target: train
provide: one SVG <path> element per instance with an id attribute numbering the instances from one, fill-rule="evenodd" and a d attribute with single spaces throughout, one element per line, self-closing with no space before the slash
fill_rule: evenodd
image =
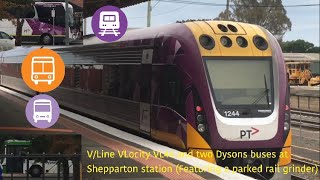
<path id="1" fill-rule="evenodd" d="M 61 85 L 56 89 L 48 93 L 56 99 L 60 105 L 95 118 L 104 123 L 113 124 L 142 135 L 167 145 L 194 154 L 212 153 L 214 155 L 198 157 L 210 162 L 228 168 L 251 166 L 275 167 L 288 165 L 291 161 L 291 146 L 292 136 L 290 122 L 290 111 L 288 82 L 283 54 L 275 37 L 263 27 L 246 23 L 227 21 L 193 21 L 195 22 L 178 23 L 155 27 L 131 30 L 127 32 L 120 40 L 111 43 L 99 41 L 95 37 L 82 46 L 60 47 L 49 47 L 61 55 L 65 65 L 65 77 Z M 21 64 L 25 56 L 37 47 L 17 49 L 5 52 L 1 56 L 0 69 L 1 85 L 31 95 L 37 94 L 25 85 L 21 77 Z M 262 173 L 248 173 L 251 177 L 270 179 L 275 174 L 264 169 Z M 220 153 L 231 154 L 248 154 L 244 157 L 232 155 L 228 158 L 223 158 Z M 259 154 L 272 154 L 272 156 L 252 156 L 252 152 Z"/>

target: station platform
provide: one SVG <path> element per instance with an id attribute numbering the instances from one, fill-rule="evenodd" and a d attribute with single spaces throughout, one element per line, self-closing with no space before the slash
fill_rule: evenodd
<path id="1" fill-rule="evenodd" d="M 192 156 L 184 157 L 179 156 L 182 152 L 159 144 L 143 138 L 117 129 L 74 113 L 61 109 L 60 117 L 58 121 L 53 127 L 46 129 L 39 129 L 31 127 L 26 119 L 24 110 L 27 100 L 31 98 L 26 96 L 2 87 L 0 87 L 0 111 L 1 115 L 0 128 L 0 136 L 11 134 L 17 135 L 30 134 L 81 134 L 81 161 L 82 179 L 100 179 L 133 178 L 140 179 L 144 178 L 151 179 L 253 179 L 247 176 L 233 172 L 224 168 L 196 158 Z M 10 179 L 9 177 L 4 179 Z"/>

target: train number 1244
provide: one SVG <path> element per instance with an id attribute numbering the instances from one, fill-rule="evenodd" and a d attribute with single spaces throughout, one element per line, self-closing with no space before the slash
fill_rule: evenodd
<path id="1" fill-rule="evenodd" d="M 240 116 L 240 115 L 239 111 L 235 110 L 236 111 L 224 111 L 225 116 L 227 117 L 231 117 Z"/>

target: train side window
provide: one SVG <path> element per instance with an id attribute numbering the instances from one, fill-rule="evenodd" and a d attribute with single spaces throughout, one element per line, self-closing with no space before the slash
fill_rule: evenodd
<path id="1" fill-rule="evenodd" d="M 140 66 L 138 65 L 125 65 L 123 66 L 119 66 L 119 93 L 118 97 L 121 98 L 131 100 L 139 101 L 140 97 L 140 88 L 139 84 L 140 74 Z"/>
<path id="2" fill-rule="evenodd" d="M 140 66 L 138 65 L 107 65 L 103 67 L 104 80 L 103 78 L 103 93 L 109 96 L 116 97 L 129 100 L 139 101 L 140 99 L 140 88 L 139 84 L 140 74 Z"/>
<path id="3" fill-rule="evenodd" d="M 104 65 L 103 67 L 103 71 L 102 88 L 103 94 L 114 97 L 118 97 L 119 81 L 119 66 L 117 65 Z"/>
<path id="4" fill-rule="evenodd" d="M 181 80 L 178 73 L 178 69 L 174 66 L 167 66 L 164 71 L 161 79 L 160 86 L 160 105 L 169 107 L 177 112 L 184 117 L 185 117 L 185 104 L 184 89 L 183 89 Z"/>

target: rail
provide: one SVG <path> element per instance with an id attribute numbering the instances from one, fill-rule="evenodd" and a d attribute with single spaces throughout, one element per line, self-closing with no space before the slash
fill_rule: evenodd
<path id="1" fill-rule="evenodd" d="M 316 164 L 311 161 L 313 160 L 310 160 L 310 162 L 305 161 L 307 160 L 302 160 L 298 158 L 294 155 L 292 155 L 292 159 L 291 159 L 293 163 L 301 164 L 311 166 L 318 166 L 319 168 L 319 164 Z M 291 174 L 291 180 L 307 180 L 308 178 L 303 177 L 293 174 Z"/>
<path id="2" fill-rule="evenodd" d="M 320 165 L 319 161 L 314 161 L 316 160 L 309 159 L 295 155 L 296 154 L 292 154 L 292 162 L 300 164 L 304 164 L 310 166 L 320 166 Z"/>
<path id="3" fill-rule="evenodd" d="M 307 180 L 309 179 L 305 178 L 295 175 L 291 174 L 291 180 Z"/>
<path id="4" fill-rule="evenodd" d="M 303 128 L 315 130 L 320 130 L 320 113 L 318 112 L 303 111 L 296 109 L 291 109 L 291 124 L 294 126 L 298 126 L 301 128 Z"/>
<path id="5" fill-rule="evenodd" d="M 291 109 L 291 113 L 304 115 L 307 116 L 320 117 L 320 112 L 315 112 L 311 111 L 303 110 L 292 108 Z"/>

